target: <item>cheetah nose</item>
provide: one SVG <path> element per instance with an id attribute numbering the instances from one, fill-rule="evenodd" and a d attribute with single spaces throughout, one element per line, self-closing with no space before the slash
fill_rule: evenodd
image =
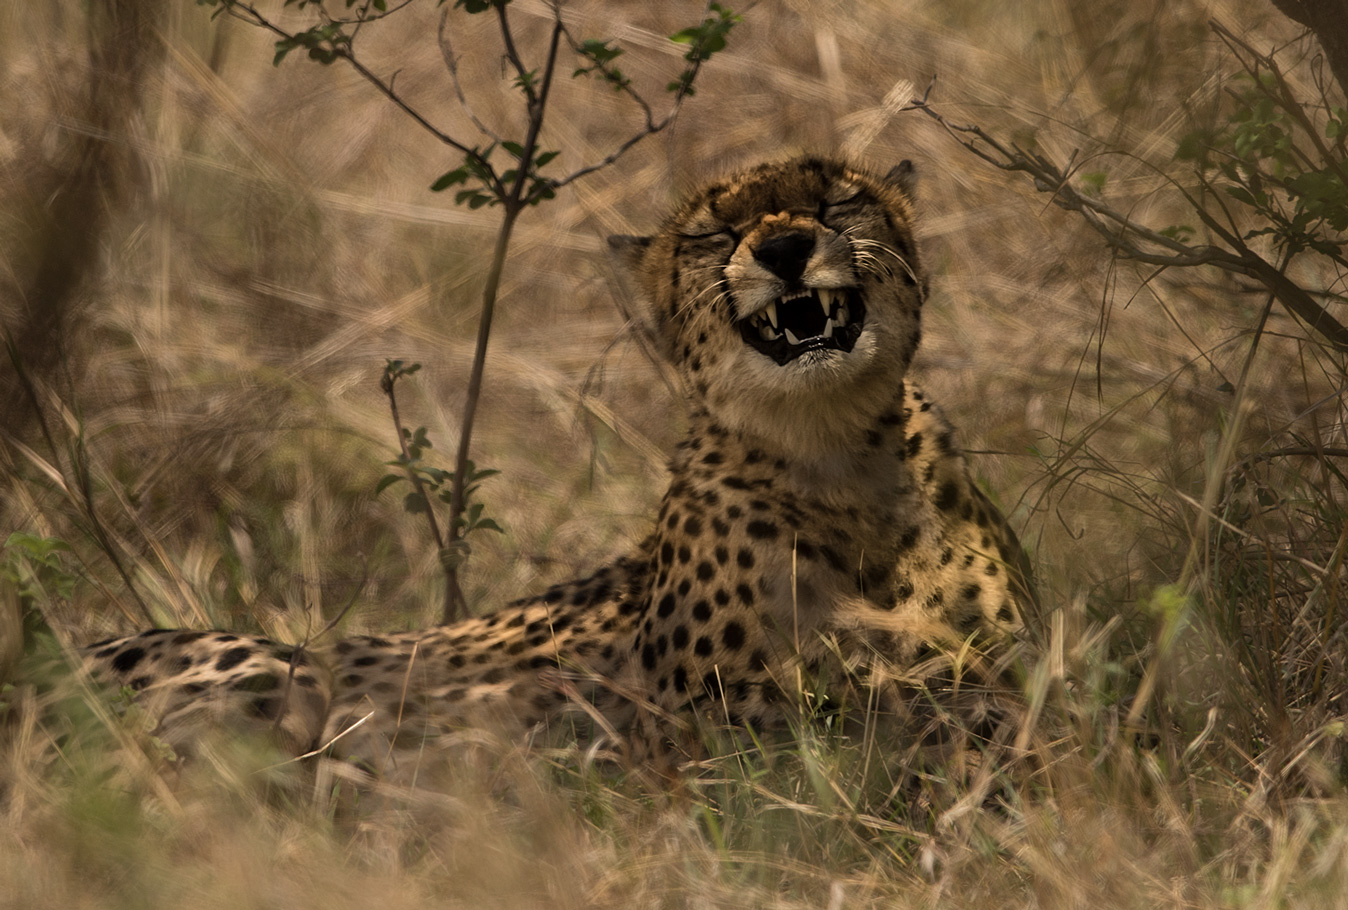
<path id="1" fill-rule="evenodd" d="M 786 281 L 796 281 L 801 277 L 815 245 L 815 239 L 812 233 L 801 231 L 790 231 L 772 236 L 760 243 L 753 251 L 754 258 L 774 274 Z"/>

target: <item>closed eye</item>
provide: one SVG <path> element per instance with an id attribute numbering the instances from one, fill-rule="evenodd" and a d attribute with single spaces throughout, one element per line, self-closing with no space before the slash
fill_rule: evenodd
<path id="1" fill-rule="evenodd" d="M 875 200 L 870 194 L 863 191 L 858 192 L 844 199 L 833 201 L 826 201 L 821 203 L 819 208 L 818 219 L 825 224 L 829 224 L 830 217 L 836 218 L 854 213 L 863 208 L 872 206 L 876 204 Z"/>
<path id="2" fill-rule="evenodd" d="M 699 240 L 709 240 L 719 238 L 724 238 L 732 242 L 737 244 L 740 239 L 739 235 L 733 230 L 729 228 L 724 228 L 719 230 L 697 233 L 681 233 L 678 235 L 681 239 L 694 241 Z"/>

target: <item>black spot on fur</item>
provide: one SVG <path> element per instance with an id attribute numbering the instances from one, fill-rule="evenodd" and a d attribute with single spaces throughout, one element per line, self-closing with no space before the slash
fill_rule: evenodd
<path id="1" fill-rule="evenodd" d="M 683 625 L 678 625 L 674 630 L 672 636 L 672 644 L 675 650 L 681 650 L 687 646 L 690 636 L 687 628 Z"/>
<path id="2" fill-rule="evenodd" d="M 958 486 L 952 481 L 947 481 L 939 488 L 935 501 L 936 508 L 941 511 L 949 511 L 959 504 L 960 498 Z"/>
<path id="3" fill-rule="evenodd" d="M 826 545 L 822 545 L 819 550 L 829 565 L 834 571 L 843 572 L 848 569 L 848 565 L 841 555 L 833 547 Z"/>
<path id="4" fill-rule="evenodd" d="M 270 697 L 259 697 L 250 702 L 248 709 L 251 714 L 257 717 L 268 719 L 275 719 L 278 715 L 281 704 L 281 699 Z"/>
<path id="5" fill-rule="evenodd" d="M 768 540 L 776 538 L 779 532 L 777 526 L 770 522 L 762 520 L 753 520 L 748 523 L 746 530 L 750 537 L 763 540 Z"/>
<path id="6" fill-rule="evenodd" d="M 692 613 L 693 617 L 698 621 L 704 623 L 711 619 L 712 611 L 710 605 L 704 600 L 700 600 L 694 605 Z"/>
<path id="7" fill-rule="evenodd" d="M 897 543 L 899 552 L 904 552 L 912 548 L 916 543 L 919 537 L 920 532 L 918 527 L 913 526 L 904 530 Z"/>
<path id="8" fill-rule="evenodd" d="M 737 622 L 731 621 L 726 624 L 722 634 L 722 640 L 724 645 L 729 649 L 733 651 L 737 651 L 743 646 L 745 639 L 745 629 Z"/>
<path id="9" fill-rule="evenodd" d="M 696 572 L 699 580 L 703 581 L 707 581 L 714 577 L 715 573 L 714 567 L 708 562 L 703 561 L 698 564 Z"/>
<path id="10" fill-rule="evenodd" d="M 227 671 L 236 667 L 248 659 L 251 655 L 251 649 L 244 647 L 236 647 L 228 650 L 221 654 L 215 664 L 215 670 L 222 672 Z"/>
<path id="11" fill-rule="evenodd" d="M 673 593 L 666 593 L 659 603 L 657 610 L 657 615 L 662 618 L 668 617 L 674 612 L 676 601 Z"/>
<path id="12" fill-rule="evenodd" d="M 134 647 L 126 650 L 117 655 L 112 662 L 113 669 L 120 673 L 127 673 L 136 667 L 145 656 L 144 648 Z"/>
<path id="13" fill-rule="evenodd" d="M 379 657 L 372 655 L 366 655 L 353 660 L 353 665 L 360 667 L 367 667 L 379 663 Z"/>
<path id="14" fill-rule="evenodd" d="M 230 688 L 235 690 L 261 693 L 274 691 L 279 686 L 279 679 L 275 674 L 267 673 L 259 673 L 250 675 L 236 680 L 230 684 Z"/>
<path id="15" fill-rule="evenodd" d="M 752 589 L 746 584 L 740 583 L 736 589 L 736 593 L 743 605 L 748 606 L 752 606 L 755 599 Z"/>
<path id="16" fill-rule="evenodd" d="M 694 648 L 695 653 L 700 656 L 706 657 L 711 655 L 713 651 L 713 643 L 708 637 L 703 636 L 698 638 Z"/>

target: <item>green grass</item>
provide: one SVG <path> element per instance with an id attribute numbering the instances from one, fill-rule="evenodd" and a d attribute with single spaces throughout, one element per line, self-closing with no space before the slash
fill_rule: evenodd
<path id="1" fill-rule="evenodd" d="M 664 481 L 661 457 L 681 435 L 678 403 L 623 324 L 621 290 L 601 255 L 604 234 L 647 231 L 682 188 L 745 161 L 872 139 L 861 153 L 879 168 L 912 157 L 920 175 L 923 250 L 934 285 L 916 372 L 959 427 L 979 473 L 1033 551 L 1045 605 L 1025 665 L 1021 753 L 968 769 L 912 765 L 907 744 L 834 736 L 816 724 L 763 754 L 722 743 L 683 786 L 651 787 L 568 747 L 427 763 L 416 792 L 339 790 L 247 743 L 216 743 L 196 762 L 172 761 L 117 700 L 77 696 L 41 713 L 21 654 L 160 622 L 301 636 L 352 603 L 347 630 L 426 626 L 438 616 L 439 574 L 423 525 L 373 489 L 395 447 L 378 377 L 389 356 L 425 364 L 399 391 L 406 424 L 425 425 L 449 465 L 495 215 L 455 209 L 426 187 L 455 162 L 349 73 L 293 58 L 272 70 L 270 40 L 185 3 L 110 20 L 103 5 L 60 1 L 0 11 L 0 318 L 22 344 L 32 396 L 6 364 L 0 375 L 0 529 L 63 541 L 69 549 L 7 548 L 0 573 L 0 907 L 1004 907 L 1335 907 L 1348 889 L 1348 802 L 1345 798 L 1344 359 L 1275 306 L 1238 401 L 1233 394 L 1265 298 L 1229 275 L 1164 272 L 1113 259 L 1076 218 L 970 155 L 921 115 L 882 113 L 895 82 L 928 83 L 941 110 L 1099 175 L 1112 202 L 1157 225 L 1185 218 L 1157 174 L 1230 67 L 1202 17 L 1241 24 L 1254 46 L 1274 46 L 1298 34 L 1266 4 L 1228 0 L 1213 7 L 964 2 L 898 10 L 889 2 L 753 6 L 673 130 L 523 218 L 507 270 L 475 445 L 477 464 L 502 470 L 481 492 L 504 535 L 477 535 L 464 591 L 481 611 L 607 560 L 645 532 Z M 439 123 L 465 126 L 445 82 L 430 9 L 371 33 L 367 55 Z M 659 12 L 594 1 L 567 6 L 584 35 L 614 35 L 630 48 L 626 71 L 653 95 L 679 62 L 661 37 L 700 15 L 700 7 Z M 597 157 L 637 126 L 635 110 L 580 82 L 558 92 L 544 132 L 568 169 Z M 462 71 L 480 117 L 506 117 L 512 103 L 495 56 L 466 54 Z M 519 3 L 522 47 L 535 49 L 547 12 Z M 459 51 L 487 43 L 472 22 L 454 34 Z M 1337 276 L 1305 270 L 1297 280 L 1334 289 Z"/>

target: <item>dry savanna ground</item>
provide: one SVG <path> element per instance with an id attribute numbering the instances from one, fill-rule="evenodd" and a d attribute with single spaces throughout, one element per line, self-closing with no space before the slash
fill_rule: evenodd
<path id="1" fill-rule="evenodd" d="M 767 0 L 734 8 L 744 17 L 672 127 L 523 216 L 506 267 L 473 449 L 479 465 L 499 470 L 479 496 L 504 533 L 476 533 L 464 592 L 483 611 L 609 558 L 646 530 L 663 484 L 664 456 L 681 432 L 678 402 L 629 329 L 603 237 L 649 229 L 684 187 L 738 165 L 798 151 L 846 152 L 881 169 L 909 157 L 921 175 L 921 239 L 934 287 L 917 371 L 957 424 L 982 479 L 1032 550 L 1044 601 L 1024 673 L 1035 774 L 1008 777 L 968 798 L 934 780 L 926 797 L 886 793 L 854 746 L 807 729 L 783 755 L 719 755 L 683 793 L 659 794 L 564 749 L 432 773 L 418 790 L 334 804 L 289 767 L 266 770 L 225 745 L 186 767 L 161 753 L 118 699 L 91 695 L 42 712 L 25 668 L 45 649 L 154 623 L 249 630 L 293 640 L 343 611 L 346 630 L 411 629 L 437 620 L 442 584 L 424 522 L 375 486 L 396 444 L 378 377 L 387 357 L 424 364 L 400 389 L 404 421 L 427 429 L 446 465 L 456 439 L 497 209 L 459 207 L 427 187 L 460 161 L 345 65 L 319 66 L 297 51 L 274 69 L 269 36 L 190 2 L 51 0 L 0 5 L 0 313 L 19 359 L 0 364 L 0 534 L 23 533 L 0 557 L 0 907 L 1158 907 L 1340 907 L 1348 890 L 1348 818 L 1344 766 L 1344 354 L 1275 304 L 1249 278 L 1211 269 L 1162 269 L 1113 257 L 1100 236 L 1020 175 L 997 171 L 904 101 L 927 90 L 940 113 L 1050 157 L 1117 209 L 1158 228 L 1197 222 L 1183 204 L 1176 143 L 1219 108 L 1238 64 L 1208 26 L 1215 19 L 1262 52 L 1277 48 L 1295 86 L 1315 95 L 1315 45 L 1264 0 L 1025 1 Z M 361 32 L 357 52 L 416 110 L 455 135 L 473 135 L 435 40 L 441 8 L 425 1 Z M 701 19 L 702 4 L 576 1 L 563 8 L 575 35 L 616 39 L 625 71 L 659 111 L 683 50 L 664 37 Z M 641 125 L 634 103 L 562 68 L 542 133 L 561 173 L 601 159 Z M 523 118 L 489 18 L 450 10 L 448 32 L 473 113 L 510 131 Z M 552 11 L 535 0 L 510 4 L 521 54 L 538 59 Z M 1339 275 L 1303 256 L 1291 274 L 1341 313 Z M 267 4 L 268 14 L 295 27 L 314 12 Z"/>

